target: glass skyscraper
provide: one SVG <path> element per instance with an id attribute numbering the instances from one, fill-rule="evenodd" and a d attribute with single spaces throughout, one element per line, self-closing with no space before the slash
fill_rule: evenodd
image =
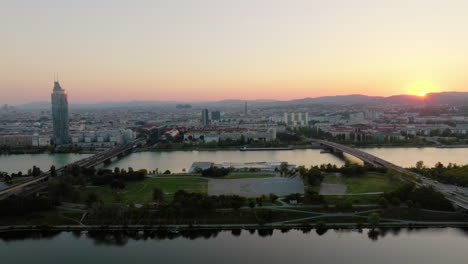
<path id="1" fill-rule="evenodd" d="M 66 92 L 60 85 L 58 81 L 55 81 L 54 84 L 53 92 L 51 96 L 52 100 L 52 107 L 53 129 L 53 137 L 55 145 L 61 145 L 70 143 L 69 128 L 68 105 L 68 96 Z"/>
<path id="2" fill-rule="evenodd" d="M 210 125 L 209 113 L 208 109 L 203 109 L 202 112 L 202 125 L 206 126 Z"/>

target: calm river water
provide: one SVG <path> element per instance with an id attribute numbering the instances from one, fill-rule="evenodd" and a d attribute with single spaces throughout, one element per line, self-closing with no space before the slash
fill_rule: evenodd
<path id="1" fill-rule="evenodd" d="M 13 233 L 0 238 L 0 255 L 2 264 L 55 263 L 81 264 L 86 263 L 204 263 L 268 263 L 272 264 L 297 263 L 331 263 L 335 264 L 370 263 L 391 264 L 389 263 L 462 264 L 468 263 L 467 247 L 468 241 L 468 230 L 445 228 L 443 229 L 408 229 L 380 230 L 378 234 L 370 234 L 367 229 L 361 233 L 339 230 L 329 230 L 320 235 L 314 230 L 303 231 L 299 230 L 282 231 L 278 230 L 247 231 L 191 231 L 187 233 L 172 235 L 165 232 L 154 234 L 146 234 L 142 232 L 134 232 L 130 234 L 118 233 L 93 233 L 81 234 L 77 232 L 47 233 Z"/>
<path id="2" fill-rule="evenodd" d="M 275 160 L 282 161 L 286 161 L 293 164 L 309 166 L 330 163 L 340 165 L 344 163 L 341 159 L 331 154 L 321 154 L 319 149 L 306 149 L 304 150 L 278 151 L 183 151 L 161 152 L 146 152 L 134 153 L 114 162 L 107 167 L 111 168 L 116 167 L 124 168 L 131 167 L 135 169 L 152 169 L 159 168 L 159 171 L 168 169 L 174 172 L 181 172 L 183 168 L 188 170 L 193 162 L 198 161 L 229 162 L 255 162 Z M 440 161 L 446 165 L 450 162 L 460 164 L 468 164 L 468 148 L 457 148 L 453 149 L 445 148 L 366 148 L 361 150 L 363 150 L 401 166 L 407 167 L 412 166 L 419 160 L 423 160 L 426 165 L 433 166 L 436 162 Z M 71 154 L 27 154 L 23 155 L 0 155 L 0 171 L 15 172 L 21 171 L 25 172 L 34 165 L 38 166 L 44 170 L 49 169 L 52 164 L 58 167 L 66 164 L 88 156 L 89 155 Z"/>

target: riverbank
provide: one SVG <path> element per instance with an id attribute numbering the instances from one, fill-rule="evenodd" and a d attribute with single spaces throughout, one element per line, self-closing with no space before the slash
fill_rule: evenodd
<path id="1" fill-rule="evenodd" d="M 226 230 L 273 229 L 281 230 L 287 228 L 294 228 L 301 229 L 305 228 L 312 229 L 356 229 L 373 228 L 373 226 L 366 224 L 358 225 L 355 223 L 326 223 L 325 228 L 320 228 L 321 223 L 311 224 L 285 224 L 277 225 L 267 224 L 261 225 L 254 223 L 250 224 L 223 224 L 201 225 L 157 225 L 153 226 L 149 225 L 56 225 L 26 226 L 17 225 L 9 226 L 0 226 L 0 233 L 16 231 L 150 231 L 173 230 L 183 231 L 198 230 L 211 230 L 215 229 L 221 231 Z M 451 227 L 460 228 L 464 228 L 468 227 L 468 222 L 413 222 L 409 223 L 390 223 L 380 224 L 374 228 L 446 228 Z"/>
<path id="2" fill-rule="evenodd" d="M 4 151 L 0 152 L 0 155 L 16 155 L 35 154 L 45 154 L 49 155 L 54 154 L 96 154 L 100 152 L 101 151 L 91 150 L 83 150 L 75 151 L 77 150 L 69 151 L 51 151 L 48 147 L 47 149 L 33 150 Z"/>

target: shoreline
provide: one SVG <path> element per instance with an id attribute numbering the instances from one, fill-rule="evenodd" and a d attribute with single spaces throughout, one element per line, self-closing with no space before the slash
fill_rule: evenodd
<path id="1" fill-rule="evenodd" d="M 187 149 L 176 149 L 154 150 L 148 149 L 142 150 L 138 150 L 134 153 L 147 152 L 163 152 L 186 151 L 242 151 L 238 148 L 191 148 Z M 372 145 L 358 146 L 350 144 L 348 146 L 352 146 L 358 148 L 414 148 L 438 148 L 434 145 L 413 146 L 397 145 Z M 322 149 L 321 147 L 313 146 L 306 146 L 299 145 L 295 146 L 291 146 L 291 149 L 285 150 L 280 150 L 283 151 L 299 150 L 312 149 Z M 268 150 L 266 147 L 263 151 L 276 151 L 273 147 L 272 150 Z"/>
<path id="2" fill-rule="evenodd" d="M 344 144 L 344 145 L 362 149 L 369 148 L 442 148 L 452 149 L 461 148 L 468 148 L 468 145 L 441 145 L 427 144 L 419 145 L 391 144 L 387 145 L 373 144 L 362 144 L 364 145 L 356 144 Z M 147 148 L 136 150 L 135 153 L 146 152 L 162 152 L 185 151 L 242 151 L 239 149 L 243 146 L 238 147 L 214 148 L 203 148 L 195 147 L 191 148 L 171 149 L 151 149 Z M 5 155 L 35 155 L 46 154 L 50 155 L 57 154 L 77 154 L 81 155 L 90 154 L 95 154 L 99 151 L 86 151 L 86 150 L 75 152 L 77 151 L 63 152 L 53 152 L 46 150 L 43 151 L 22 151 L 4 152 L 0 152 L 0 156 Z M 281 151 L 295 150 L 308 149 L 323 149 L 319 146 L 313 145 L 292 145 L 288 147 L 291 149 L 281 149 Z M 275 151 L 279 148 L 284 148 L 282 147 L 271 147 L 271 150 L 267 147 L 265 148 L 261 147 L 262 149 L 261 151 Z M 247 149 L 248 152 L 252 150 Z"/>
<path id="3" fill-rule="evenodd" d="M 220 231 L 238 229 L 275 229 L 279 230 L 287 228 L 299 228 L 319 229 L 316 224 L 292 224 L 272 225 L 266 224 L 262 225 L 256 224 L 212 224 L 208 225 L 169 224 L 165 225 L 52 225 L 12 226 L 0 226 L 0 234 L 8 232 L 41 231 L 160 231 L 174 229 L 179 231 L 202 230 L 211 230 L 215 229 Z M 375 227 L 376 229 L 383 228 L 468 228 L 468 222 L 426 222 L 408 221 L 408 223 L 382 223 Z M 326 223 L 326 229 L 368 229 L 372 229 L 372 226 L 364 224 L 358 227 L 356 223 Z"/>

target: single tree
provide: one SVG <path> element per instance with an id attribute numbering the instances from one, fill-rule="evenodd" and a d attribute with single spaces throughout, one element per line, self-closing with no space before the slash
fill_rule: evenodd
<path id="1" fill-rule="evenodd" d="M 93 192 L 89 192 L 91 193 L 88 193 L 86 198 L 85 201 L 86 205 L 90 208 L 91 208 L 93 204 L 98 202 L 99 198 L 97 194 Z"/>
<path id="2" fill-rule="evenodd" d="M 270 201 L 273 203 L 275 203 L 279 197 L 276 195 L 272 193 L 270 193 L 269 196 Z"/>
<path id="3" fill-rule="evenodd" d="M 153 191 L 152 196 L 154 201 L 157 202 L 163 202 L 164 200 L 164 193 L 161 189 L 156 187 L 156 188 L 153 189 Z"/>
<path id="4" fill-rule="evenodd" d="M 423 161 L 419 161 L 417 162 L 416 163 L 416 168 L 419 169 L 423 169 L 425 166 Z"/>
<path id="5" fill-rule="evenodd" d="M 407 200 L 406 203 L 408 207 L 409 208 L 413 208 L 414 206 L 414 202 L 411 200 Z"/>
<path id="6" fill-rule="evenodd" d="M 287 162 L 281 162 L 279 169 L 280 174 L 281 176 L 285 175 L 288 171 L 288 169 L 289 167 Z"/>
<path id="7" fill-rule="evenodd" d="M 368 223 L 371 225 L 372 229 L 376 229 L 374 228 L 377 227 L 380 222 L 380 214 L 378 213 L 371 213 L 368 217 Z"/>
<path id="8" fill-rule="evenodd" d="M 57 175 L 56 168 L 53 164 L 50 169 L 50 174 L 52 178 L 56 177 Z"/>

